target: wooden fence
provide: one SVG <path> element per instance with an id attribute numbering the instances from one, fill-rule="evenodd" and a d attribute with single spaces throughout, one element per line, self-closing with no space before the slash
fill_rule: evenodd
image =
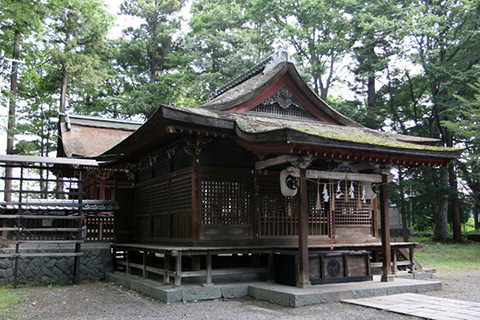
<path id="1" fill-rule="evenodd" d="M 86 233 L 85 241 L 90 242 L 108 242 L 114 240 L 114 216 L 104 216 L 88 215 L 84 217 L 84 223 L 86 227 L 87 232 Z"/>

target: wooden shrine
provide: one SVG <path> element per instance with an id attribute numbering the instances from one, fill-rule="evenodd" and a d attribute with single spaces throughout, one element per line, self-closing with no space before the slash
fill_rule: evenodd
<path id="1" fill-rule="evenodd" d="M 161 277 L 167 284 L 172 276 L 178 286 L 183 278 L 202 276 L 210 283 L 218 265 L 218 273 L 228 267 L 272 267 L 273 255 L 283 250 L 291 250 L 299 255 L 297 285 L 309 286 L 309 251 L 364 250 L 378 249 L 383 255 L 384 280 L 389 280 L 391 272 L 391 252 L 388 222 L 388 206 L 387 183 L 391 180 L 390 169 L 393 165 L 416 166 L 444 166 L 459 155 L 459 150 L 437 147 L 438 140 L 382 132 L 366 128 L 334 110 L 312 92 L 284 52 L 280 52 L 213 92 L 211 100 L 200 106 L 191 108 L 160 106 L 147 122 L 119 143 L 101 155 L 102 160 L 110 161 L 107 166 L 126 168 L 134 178 L 134 187 L 121 190 L 117 197 L 121 208 L 116 218 L 116 255 L 118 268 L 145 276 Z M 377 202 L 382 216 L 382 236 L 378 234 Z M 224 255 L 240 253 L 245 259 L 227 261 Z M 398 244 L 399 247 L 413 247 L 413 244 Z M 246 256 L 253 261 L 249 266 L 245 261 Z"/>

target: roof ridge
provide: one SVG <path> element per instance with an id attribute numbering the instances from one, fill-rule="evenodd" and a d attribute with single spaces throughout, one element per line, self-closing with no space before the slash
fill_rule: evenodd
<path id="1" fill-rule="evenodd" d="M 281 62 L 289 61 L 289 56 L 287 50 L 279 50 L 267 58 L 243 73 L 236 77 L 226 84 L 216 89 L 211 94 L 209 101 L 219 96 L 229 90 L 267 69 L 268 65 L 271 63 L 270 69 L 275 65 Z"/>

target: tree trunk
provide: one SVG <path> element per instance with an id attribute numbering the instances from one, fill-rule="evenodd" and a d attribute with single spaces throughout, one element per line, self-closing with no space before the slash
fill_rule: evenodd
<path id="1" fill-rule="evenodd" d="M 369 68 L 368 78 L 367 83 L 367 114 L 366 125 L 369 127 L 374 128 L 377 126 L 375 113 L 376 111 L 376 107 L 375 103 L 376 99 L 375 78 L 375 72 L 373 68 Z"/>
<path id="2" fill-rule="evenodd" d="M 475 230 L 479 230 L 479 216 L 480 206 L 480 202 L 476 201 L 475 202 L 473 208 L 473 212 L 474 226 Z"/>
<path id="3" fill-rule="evenodd" d="M 439 208 L 434 214 L 434 224 L 433 241 L 445 241 L 449 239 L 448 226 L 448 194 L 444 193 L 440 198 L 441 203 Z M 449 182 L 448 177 L 448 173 L 446 168 L 440 168 L 440 185 L 447 187 Z"/>
<path id="4" fill-rule="evenodd" d="M 67 89 L 68 77 L 68 73 L 64 65 L 62 68 L 62 79 L 61 90 L 60 101 L 59 112 L 61 113 L 65 113 L 66 107 L 66 97 Z"/>
<path id="5" fill-rule="evenodd" d="M 456 242 L 463 242 L 461 230 L 461 214 L 460 205 L 458 197 L 458 192 L 457 179 L 453 162 L 448 165 L 449 180 L 449 184 L 451 188 L 450 199 L 452 210 L 453 218 L 452 216 L 453 232 L 453 240 Z"/>
<path id="6" fill-rule="evenodd" d="M 59 112 L 61 113 L 65 113 L 66 109 L 66 97 L 67 89 L 68 77 L 68 73 L 65 66 L 63 66 L 62 69 L 62 79 L 61 92 L 60 101 Z M 64 193 L 63 176 L 61 172 L 61 170 L 57 170 L 58 174 L 56 176 L 56 198 L 59 199 L 64 199 L 65 197 Z"/>
<path id="7" fill-rule="evenodd" d="M 14 150 L 15 123 L 16 113 L 16 100 L 18 88 L 18 63 L 20 51 L 20 44 L 21 36 L 20 32 L 16 29 L 15 34 L 14 43 L 12 56 L 13 60 L 10 81 L 10 90 L 9 109 L 8 113 L 7 136 L 7 145 L 6 154 L 12 154 Z M 13 176 L 12 168 L 6 167 L 5 178 L 5 186 L 4 199 L 7 203 L 12 201 L 12 195 L 10 191 L 12 188 L 12 180 L 10 180 Z"/>
<path id="8" fill-rule="evenodd" d="M 398 172 L 399 178 L 399 182 L 400 202 L 400 206 L 402 225 L 402 233 L 403 241 L 408 242 L 409 240 L 408 232 L 407 219 L 406 204 L 404 188 L 403 183 L 403 176 L 402 171 L 400 168 Z"/>

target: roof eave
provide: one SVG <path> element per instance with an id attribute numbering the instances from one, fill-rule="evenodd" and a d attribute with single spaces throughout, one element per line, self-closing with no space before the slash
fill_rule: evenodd
<path id="1" fill-rule="evenodd" d="M 339 148 L 352 151 L 379 153 L 388 154 L 393 156 L 397 155 L 402 156 L 443 159 L 449 161 L 457 159 L 463 150 L 447 151 L 439 151 L 391 147 L 380 145 L 358 143 L 331 139 L 303 134 L 291 129 L 285 128 L 259 133 L 248 133 L 236 127 L 236 133 L 238 137 L 247 141 L 266 143 L 273 142 L 300 145 L 329 148 Z"/>

